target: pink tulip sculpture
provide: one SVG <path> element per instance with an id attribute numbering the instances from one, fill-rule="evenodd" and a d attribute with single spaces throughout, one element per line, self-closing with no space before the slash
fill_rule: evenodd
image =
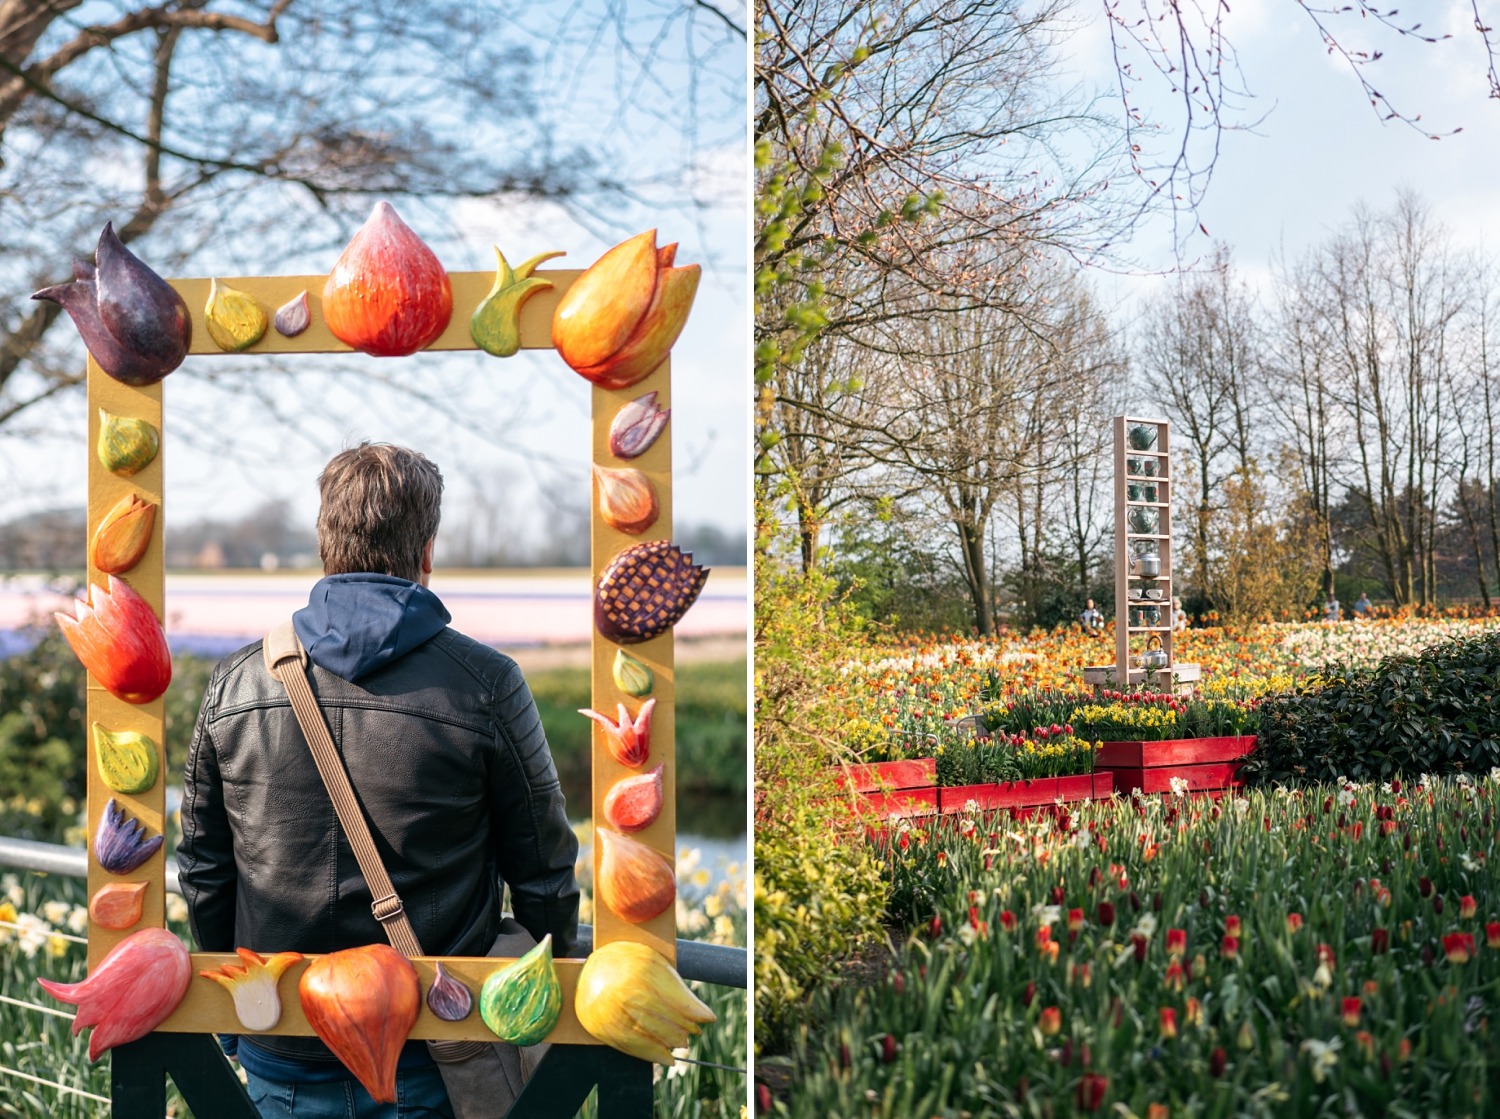
<path id="1" fill-rule="evenodd" d="M 55 999 L 79 1007 L 71 1030 L 75 1036 L 87 1027 L 95 1027 L 89 1042 L 89 1059 L 94 1062 L 109 1049 L 144 1036 L 171 1015 L 186 994 L 192 975 L 191 958 L 181 939 L 163 928 L 146 928 L 131 935 L 120 942 L 85 980 L 69 985 L 39 977 L 38 982 Z"/>

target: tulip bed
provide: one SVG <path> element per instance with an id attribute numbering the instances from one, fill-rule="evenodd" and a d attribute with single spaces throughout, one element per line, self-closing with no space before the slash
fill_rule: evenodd
<path id="1" fill-rule="evenodd" d="M 1412 786 L 1334 784 L 1224 798 L 1146 797 L 1070 806 L 1024 822 L 979 813 L 916 825 L 897 821 L 875 841 L 891 886 L 890 914 L 909 931 L 905 944 L 873 983 L 817 993 L 792 1052 L 792 1085 L 774 1111 L 799 1116 L 1066 1116 L 1092 1113 L 1156 1119 L 1183 1116 L 1481 1116 L 1500 1085 L 1500 940 L 1500 884 L 1494 872 L 1500 776 L 1479 780 L 1426 779 Z"/>
<path id="2" fill-rule="evenodd" d="M 844 715 L 844 741 L 862 761 L 937 755 L 937 750 L 970 740 L 972 733 L 959 720 L 982 711 L 995 712 L 998 704 L 1045 694 L 1077 694 L 1082 667 L 1113 662 L 1113 635 L 1091 636 L 1073 625 L 984 641 L 952 637 L 918 637 L 868 646 L 846 659 L 830 697 Z M 1174 638 L 1174 655 L 1180 663 L 1200 663 L 1206 675 L 1198 698 L 1225 704 L 1204 718 L 1215 726 L 1156 735 L 1074 725 L 1079 736 L 1093 740 L 1117 734 L 1136 739 L 1252 732 L 1241 712 L 1255 699 L 1315 682 L 1326 665 L 1372 666 L 1390 655 L 1414 653 L 1438 643 L 1497 629 L 1500 618 L 1427 618 L 1399 617 L 1329 625 L 1321 623 L 1266 623 L 1234 629 L 1215 627 L 1188 630 Z M 1067 724 L 1070 711 L 1033 712 L 1009 731 L 1029 730 Z M 1104 712 L 1100 722 L 1117 721 L 1120 712 Z"/>

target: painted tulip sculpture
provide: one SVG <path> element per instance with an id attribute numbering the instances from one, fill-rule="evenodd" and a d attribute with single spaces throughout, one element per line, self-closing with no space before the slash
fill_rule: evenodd
<path id="1" fill-rule="evenodd" d="M 55 614 L 66 640 L 86 669 L 102 687 L 121 700 L 134 704 L 146 704 L 163 694 L 170 683 L 172 668 L 165 634 L 150 605 L 126 583 L 109 574 L 107 588 L 92 584 L 88 603 L 78 599 L 74 604 L 75 617 Z"/>
<path id="2" fill-rule="evenodd" d="M 376 944 L 331 953 L 317 958 L 304 971 L 299 982 L 299 996 L 306 1018 L 316 1034 L 356 1077 L 376 1101 L 394 1104 L 396 1097 L 395 1072 L 400 1052 L 420 1012 L 420 982 L 410 962 L 390 945 Z"/>
<path id="3" fill-rule="evenodd" d="M 599 897 L 612 912 L 630 923 L 639 924 L 657 917 L 672 907 L 676 897 L 675 874 L 671 860 L 645 843 L 598 825 L 594 834 L 601 847 L 598 888 Z"/>
<path id="4" fill-rule="evenodd" d="M 453 305 L 450 278 L 433 252 L 400 218 L 389 202 L 378 202 L 368 220 L 353 237 L 329 274 L 322 296 L 323 317 L 333 335 L 357 351 L 376 356 L 403 356 L 415 353 L 441 336 L 451 317 Z"/>
<path id="5" fill-rule="evenodd" d="M 600 1041 L 630 1055 L 669 1066 L 675 1062 L 671 1050 L 686 1045 L 690 1036 L 700 1033 L 700 1025 L 716 1021 L 714 1013 L 691 992 L 671 964 L 649 946 L 627 941 L 616 941 L 596 947 L 580 972 L 575 997 L 575 1012 L 582 1027 Z"/>
<path id="6" fill-rule="evenodd" d="M 611 248 L 574 282 L 559 302 L 553 320 L 552 341 L 565 362 L 586 379 L 606 389 L 621 389 L 642 380 L 661 364 L 682 331 L 693 302 L 701 272 L 700 265 L 674 267 L 676 243 L 658 249 L 654 228 Z"/>
<path id="7" fill-rule="evenodd" d="M 260 1031 L 272 1029 L 280 1019 L 282 1010 L 278 987 L 281 975 L 304 958 L 299 952 L 281 952 L 266 958 L 248 949 L 238 947 L 236 951 L 241 964 L 226 964 L 217 969 L 200 971 L 199 975 L 224 987 L 232 996 L 235 1012 L 240 1022 L 247 1030 Z"/>
<path id="8" fill-rule="evenodd" d="M 185 995 L 192 976 L 191 957 L 180 939 L 163 928 L 146 928 L 127 937 L 114 948 L 84 981 L 67 985 L 40 977 L 37 982 L 55 999 L 79 1007 L 71 1031 L 76 1037 L 84 1028 L 95 1027 L 89 1042 L 89 1060 L 94 1061 L 111 1048 L 137 1039 L 150 1032 L 173 1012 Z"/>
<path id="9" fill-rule="evenodd" d="M 563 1005 L 563 992 L 553 964 L 550 933 L 537 945 L 511 964 L 492 973 L 484 982 L 479 1001 L 480 1015 L 488 1028 L 503 1040 L 519 1046 L 530 1046 L 540 1043 L 557 1024 Z"/>
<path id="10" fill-rule="evenodd" d="M 126 249 L 108 223 L 99 238 L 94 265 L 78 259 L 74 263 L 74 281 L 38 290 L 31 298 L 57 303 L 69 314 L 95 361 L 108 375 L 128 385 L 141 386 L 157 383 L 180 365 L 190 349 L 192 321 L 185 301 L 166 281 Z"/>

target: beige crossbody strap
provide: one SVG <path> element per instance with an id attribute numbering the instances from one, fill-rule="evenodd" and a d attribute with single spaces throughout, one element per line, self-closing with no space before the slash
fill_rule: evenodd
<path id="1" fill-rule="evenodd" d="M 424 954 L 400 900 L 383 865 L 320 708 L 310 688 L 306 672 L 307 657 L 290 619 L 273 628 L 262 645 L 266 668 L 285 687 L 294 712 L 374 900 L 371 911 L 384 928 L 392 945 L 408 958 Z"/>

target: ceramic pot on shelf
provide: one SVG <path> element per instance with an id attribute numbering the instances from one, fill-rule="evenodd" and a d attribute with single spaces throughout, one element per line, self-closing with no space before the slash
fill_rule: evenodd
<path id="1" fill-rule="evenodd" d="M 1163 647 L 1162 638 L 1158 635 L 1153 635 L 1148 641 L 1146 646 L 1140 656 L 1140 663 L 1143 668 L 1150 670 L 1159 670 L 1168 666 L 1168 655 Z"/>
<path id="2" fill-rule="evenodd" d="M 1160 624 L 1161 616 L 1160 609 L 1154 605 L 1131 608 L 1135 618 L 1133 624 L 1137 626 L 1150 627 L 1155 627 Z"/>
<path id="3" fill-rule="evenodd" d="M 1141 579 L 1154 579 L 1159 577 L 1161 573 L 1161 557 L 1157 552 L 1152 551 L 1134 553 L 1131 558 L 1132 575 Z"/>
<path id="4" fill-rule="evenodd" d="M 1127 434 L 1127 442 L 1129 447 L 1134 450 L 1143 451 L 1151 450 L 1156 446 L 1158 430 L 1155 425 L 1142 424 L 1131 427 Z"/>
<path id="5" fill-rule="evenodd" d="M 1129 510 L 1127 521 L 1131 532 L 1144 535 L 1158 533 L 1160 524 L 1159 513 L 1158 509 L 1137 507 Z"/>

